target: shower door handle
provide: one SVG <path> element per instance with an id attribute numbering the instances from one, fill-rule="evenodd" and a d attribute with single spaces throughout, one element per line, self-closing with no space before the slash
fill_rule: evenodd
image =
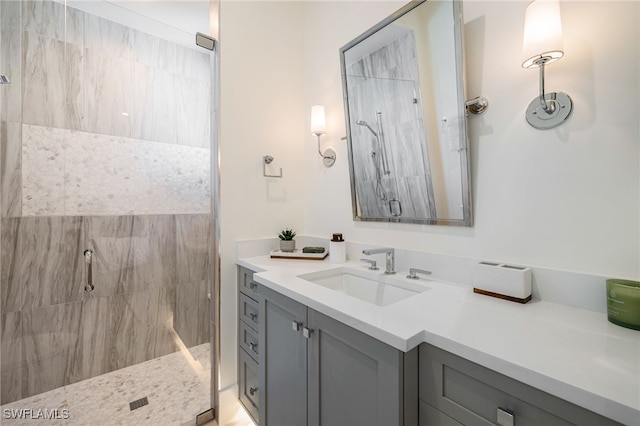
<path id="1" fill-rule="evenodd" d="M 84 251 L 85 263 L 86 270 L 87 282 L 85 286 L 85 291 L 89 292 L 93 291 L 94 287 L 92 277 L 92 266 L 93 250 L 89 249 Z"/>

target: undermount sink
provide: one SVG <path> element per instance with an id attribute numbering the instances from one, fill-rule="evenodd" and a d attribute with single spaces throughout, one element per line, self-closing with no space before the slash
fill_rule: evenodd
<path id="1" fill-rule="evenodd" d="M 350 296 L 369 303 L 380 306 L 387 306 L 430 289 L 422 284 L 409 282 L 395 276 L 351 268 L 343 267 L 341 268 L 300 275 L 298 277 L 324 287 Z"/>

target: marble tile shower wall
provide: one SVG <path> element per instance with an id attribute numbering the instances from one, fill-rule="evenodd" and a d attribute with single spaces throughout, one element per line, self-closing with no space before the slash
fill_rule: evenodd
<path id="1" fill-rule="evenodd" d="M 208 299 L 210 230 L 209 171 L 209 92 L 210 76 L 208 56 L 49 0 L 39 1 L 0 1 L 0 70 L 11 77 L 12 85 L 0 85 L 0 263 L 0 373 L 1 377 L 0 404 L 13 401 L 162 355 L 209 341 Z M 87 248 L 94 249 L 94 293 L 82 290 L 86 280 L 82 252 Z"/>
<path id="2" fill-rule="evenodd" d="M 1 289 L 1 356 L 2 404 L 125 367 L 176 351 L 182 343 L 189 348 L 209 340 L 208 302 L 210 223 L 210 215 L 150 215 L 146 216 L 94 217 L 38 217 L 4 218 L 1 227 L 2 259 Z M 86 247 L 94 250 L 94 291 L 89 293 L 83 290 L 86 279 L 82 253 Z"/>
<path id="3" fill-rule="evenodd" d="M 389 199 L 400 199 L 403 217 L 435 217 L 434 198 L 429 170 L 426 143 L 416 145 L 414 141 L 424 139 L 423 123 L 416 102 L 420 100 L 420 92 L 414 33 L 410 31 L 404 35 L 355 62 L 348 68 L 349 94 L 349 107 L 352 120 L 364 120 L 376 131 L 376 112 L 380 111 L 385 144 L 385 148 L 378 147 L 377 138 L 365 126 L 352 126 L 351 131 L 354 146 L 366 147 L 353 150 L 354 166 L 358 175 L 357 188 L 361 212 L 366 216 L 388 217 L 390 213 Z M 379 159 L 380 149 L 385 149 L 389 159 L 389 175 L 380 174 L 375 164 Z"/>

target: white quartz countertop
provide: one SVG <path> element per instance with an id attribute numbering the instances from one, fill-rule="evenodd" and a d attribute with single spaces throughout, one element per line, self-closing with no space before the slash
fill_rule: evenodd
<path id="1" fill-rule="evenodd" d="M 417 281 L 430 289 L 416 295 L 384 307 L 371 304 L 302 279 L 298 275 L 345 266 L 366 269 L 361 263 L 333 264 L 327 262 L 271 259 L 268 255 L 238 259 L 237 264 L 259 272 L 254 277 L 255 281 L 403 351 L 408 351 L 424 342 L 428 343 L 626 425 L 640 425 L 640 332 L 609 323 L 605 314 L 554 303 L 534 300 L 524 305 L 473 293 L 472 287 L 439 280 L 435 277 Z M 394 277 L 405 280 L 406 271 L 399 271 Z"/>

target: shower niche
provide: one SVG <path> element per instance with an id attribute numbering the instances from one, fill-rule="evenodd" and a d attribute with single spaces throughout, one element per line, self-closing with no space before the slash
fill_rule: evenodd
<path id="1" fill-rule="evenodd" d="M 441 225 L 472 226 L 469 162 L 463 68 L 461 4 L 456 1 L 417 1 L 408 4 L 340 49 L 354 220 L 400 222 Z"/>

